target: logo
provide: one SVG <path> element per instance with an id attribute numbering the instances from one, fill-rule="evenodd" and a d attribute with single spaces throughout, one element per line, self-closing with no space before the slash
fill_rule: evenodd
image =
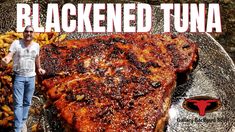
<path id="1" fill-rule="evenodd" d="M 205 116 L 206 112 L 207 113 L 213 112 L 217 110 L 221 107 L 221 101 L 218 99 L 212 97 L 206 96 L 196 96 L 191 98 L 185 99 L 185 101 L 183 103 L 183 108 L 189 111 L 199 113 L 200 116 Z"/>

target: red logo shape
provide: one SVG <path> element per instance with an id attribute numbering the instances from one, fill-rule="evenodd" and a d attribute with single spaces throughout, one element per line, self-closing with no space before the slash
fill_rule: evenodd
<path id="1" fill-rule="evenodd" d="M 205 116 L 206 113 L 211 112 L 218 110 L 221 106 L 221 101 L 218 99 L 212 98 L 214 97 L 204 96 L 195 96 L 197 97 L 188 98 L 190 99 L 185 99 L 184 104 L 183 102 L 183 107 L 187 110 L 192 112 L 196 112 L 199 113 L 200 116 Z"/>

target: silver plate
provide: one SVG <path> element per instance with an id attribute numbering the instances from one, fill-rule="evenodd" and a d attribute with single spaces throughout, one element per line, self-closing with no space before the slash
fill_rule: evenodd
<path id="1" fill-rule="evenodd" d="M 199 60 L 198 64 L 196 68 L 190 75 L 189 80 L 185 83 L 181 85 L 177 86 L 173 95 L 171 108 L 169 112 L 170 118 L 167 127 L 166 131 L 169 132 L 231 132 L 235 132 L 235 92 L 235 68 L 234 64 L 232 60 L 222 47 L 210 34 L 206 33 L 184 33 L 187 37 L 198 44 L 199 48 Z M 206 113 L 206 115 L 202 117 L 197 113 L 193 113 L 186 110 L 181 106 L 186 98 L 194 97 L 195 96 L 208 96 L 220 99 L 222 103 L 222 107 L 218 110 L 214 112 L 210 113 Z M 153 6 L 154 12 L 154 22 L 153 33 L 161 33 L 163 30 L 163 14 L 160 10 L 158 6 Z M 171 19 L 171 28 L 173 32 L 177 34 L 177 32 L 174 32 L 173 25 L 174 21 L 174 17 L 172 14 Z"/>

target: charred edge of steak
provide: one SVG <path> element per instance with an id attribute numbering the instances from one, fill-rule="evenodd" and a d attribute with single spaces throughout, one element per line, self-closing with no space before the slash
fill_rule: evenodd
<path id="1" fill-rule="evenodd" d="M 192 62 L 192 69 L 189 69 L 189 67 L 186 71 L 182 72 L 177 72 L 177 79 L 176 83 L 177 81 L 177 86 L 180 85 L 181 85 L 187 82 L 187 80 L 191 78 L 190 75 L 191 72 L 195 69 L 198 64 L 199 58 L 197 53 L 196 55 L 196 60 Z"/>
<path id="2" fill-rule="evenodd" d="M 96 41 L 101 44 L 104 44 L 108 46 L 111 46 L 118 42 L 123 43 L 121 44 L 126 44 L 129 42 L 127 40 L 119 37 L 114 37 L 116 38 L 110 38 L 107 40 L 105 40 L 97 38 Z"/>
<path id="3" fill-rule="evenodd" d="M 52 131 L 56 131 L 59 130 L 64 131 L 64 126 L 63 128 L 64 120 L 60 119 L 62 120 L 58 120 L 58 111 L 54 105 L 50 105 L 47 109 L 44 109 L 44 114 L 48 115 L 47 116 L 47 119 L 51 121 L 48 122 L 50 126 L 50 128 Z M 60 116 L 59 118 L 61 118 Z"/>
<path id="4" fill-rule="evenodd" d="M 158 63 L 151 61 L 146 62 L 146 63 L 138 61 L 137 57 L 134 53 L 128 52 L 129 53 L 125 53 L 127 61 L 128 60 L 132 64 L 139 70 L 140 70 L 145 74 L 150 74 L 151 72 L 148 68 L 152 66 L 152 67 L 156 68 L 160 68 L 161 67 Z"/>
<path id="5" fill-rule="evenodd" d="M 138 77 L 134 76 L 132 76 L 131 79 L 131 81 L 135 83 L 144 84 L 148 83 L 149 80 L 145 77 L 143 76 Z"/>
<path id="6" fill-rule="evenodd" d="M 68 54 L 67 59 L 66 57 L 66 61 L 68 61 L 72 60 L 77 59 L 77 60 L 81 58 L 80 57 L 79 49 L 73 48 L 69 51 L 71 51 L 71 54 Z"/>
<path id="7" fill-rule="evenodd" d="M 99 68 L 95 69 L 96 76 L 97 75 L 100 77 L 104 77 L 105 75 L 105 73 L 107 70 L 108 69 Z"/>
<path id="8" fill-rule="evenodd" d="M 102 107 L 101 111 L 96 114 L 97 117 L 102 118 L 106 116 L 108 116 L 114 113 L 113 112 L 113 111 L 110 106 L 107 106 L 103 108 Z"/>
<path id="9" fill-rule="evenodd" d="M 177 78 L 176 83 L 177 81 L 177 86 L 181 85 L 187 82 L 187 81 L 190 77 L 191 79 L 190 74 L 196 67 L 198 65 L 199 59 L 198 53 L 196 52 L 195 60 L 193 60 L 192 65 L 192 69 L 188 68 L 186 71 L 182 72 L 177 72 Z"/>
<path id="10" fill-rule="evenodd" d="M 116 46 L 113 46 L 113 49 L 110 55 L 108 56 L 111 58 L 118 58 L 122 53 L 123 55 L 124 51 Z"/>
<path id="11" fill-rule="evenodd" d="M 140 70 L 145 74 L 149 74 L 152 72 L 148 69 L 148 65 L 146 63 L 140 62 L 139 62 L 135 54 L 130 52 L 129 53 L 128 52 L 126 56 L 128 57 L 126 57 L 128 61 L 132 63 L 136 68 Z"/>
<path id="12" fill-rule="evenodd" d="M 87 71 L 88 70 L 84 67 L 84 63 L 78 63 L 76 67 L 79 74 L 80 73 L 86 73 Z"/>
<path id="13" fill-rule="evenodd" d="M 133 98 L 136 99 L 139 97 L 141 97 L 147 95 L 150 91 L 147 89 L 146 89 L 142 91 L 136 90 L 135 90 L 133 94 Z"/>
<path id="14" fill-rule="evenodd" d="M 115 42 L 119 42 L 125 44 L 127 44 L 128 41 L 125 39 L 118 37 L 114 37 L 116 38 L 111 38 L 111 41 Z"/>
<path id="15" fill-rule="evenodd" d="M 131 99 L 128 104 L 128 108 L 129 110 L 134 108 L 134 104 L 135 100 L 133 99 Z"/>
<path id="16" fill-rule="evenodd" d="M 198 52 L 197 50 L 198 48 L 196 44 L 188 40 L 184 37 L 181 38 L 185 41 L 182 43 L 178 42 L 177 43 L 178 39 L 173 41 L 169 43 L 170 42 L 164 42 L 166 43 L 166 47 L 167 51 L 171 54 L 172 58 L 172 63 L 174 68 L 176 72 L 188 72 L 188 70 L 194 69 L 197 64 L 198 58 Z M 170 34 L 171 36 L 172 38 L 172 34 Z M 190 58 L 193 57 L 192 59 Z"/>
<path id="17" fill-rule="evenodd" d="M 110 93 L 112 94 L 108 94 L 107 97 L 111 98 L 111 99 L 116 101 L 120 109 L 123 109 L 125 105 L 124 106 L 124 101 L 122 95 L 120 94 L 114 93 Z"/>
<path id="18" fill-rule="evenodd" d="M 83 52 L 88 54 L 92 56 L 97 55 L 102 51 L 106 48 L 105 47 L 101 45 L 97 44 L 92 44 L 88 46 L 84 48 L 83 47 Z"/>
<path id="19" fill-rule="evenodd" d="M 179 54 L 177 53 L 179 52 L 177 48 L 176 49 L 176 44 L 170 44 L 166 46 L 167 50 L 170 51 L 173 57 L 172 56 L 172 61 L 174 68 L 178 68 L 179 66 L 179 61 L 181 58 Z"/>
<path id="20" fill-rule="evenodd" d="M 50 51 L 55 54 L 58 55 L 62 52 L 59 51 L 59 47 L 56 46 L 58 45 L 52 44 L 51 45 Z M 48 49 L 47 48 L 47 50 L 48 50 Z"/>
<path id="21" fill-rule="evenodd" d="M 87 93 L 82 93 L 74 94 L 73 92 L 69 91 L 67 91 L 66 94 L 65 98 L 67 101 L 74 102 L 74 101 L 84 103 L 86 105 L 90 105 L 94 103 L 93 99 L 92 99 L 91 95 L 90 95 Z"/>
<path id="22" fill-rule="evenodd" d="M 161 82 L 152 82 L 151 85 L 153 88 L 157 88 L 161 87 Z"/>

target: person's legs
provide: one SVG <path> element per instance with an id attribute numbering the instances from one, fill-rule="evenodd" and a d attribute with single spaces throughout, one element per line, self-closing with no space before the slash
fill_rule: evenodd
<path id="1" fill-rule="evenodd" d="M 23 111 L 23 98 L 24 88 L 24 84 L 25 78 L 20 76 L 16 76 L 14 77 L 13 90 L 13 96 L 14 104 L 13 102 L 14 108 L 14 131 L 16 132 L 20 132 L 22 127 Z"/>
<path id="2" fill-rule="evenodd" d="M 23 103 L 23 123 L 26 123 L 27 117 L 28 119 L 28 114 L 31 103 L 32 98 L 35 88 L 35 77 L 27 77 L 26 80 L 24 92 Z"/>

